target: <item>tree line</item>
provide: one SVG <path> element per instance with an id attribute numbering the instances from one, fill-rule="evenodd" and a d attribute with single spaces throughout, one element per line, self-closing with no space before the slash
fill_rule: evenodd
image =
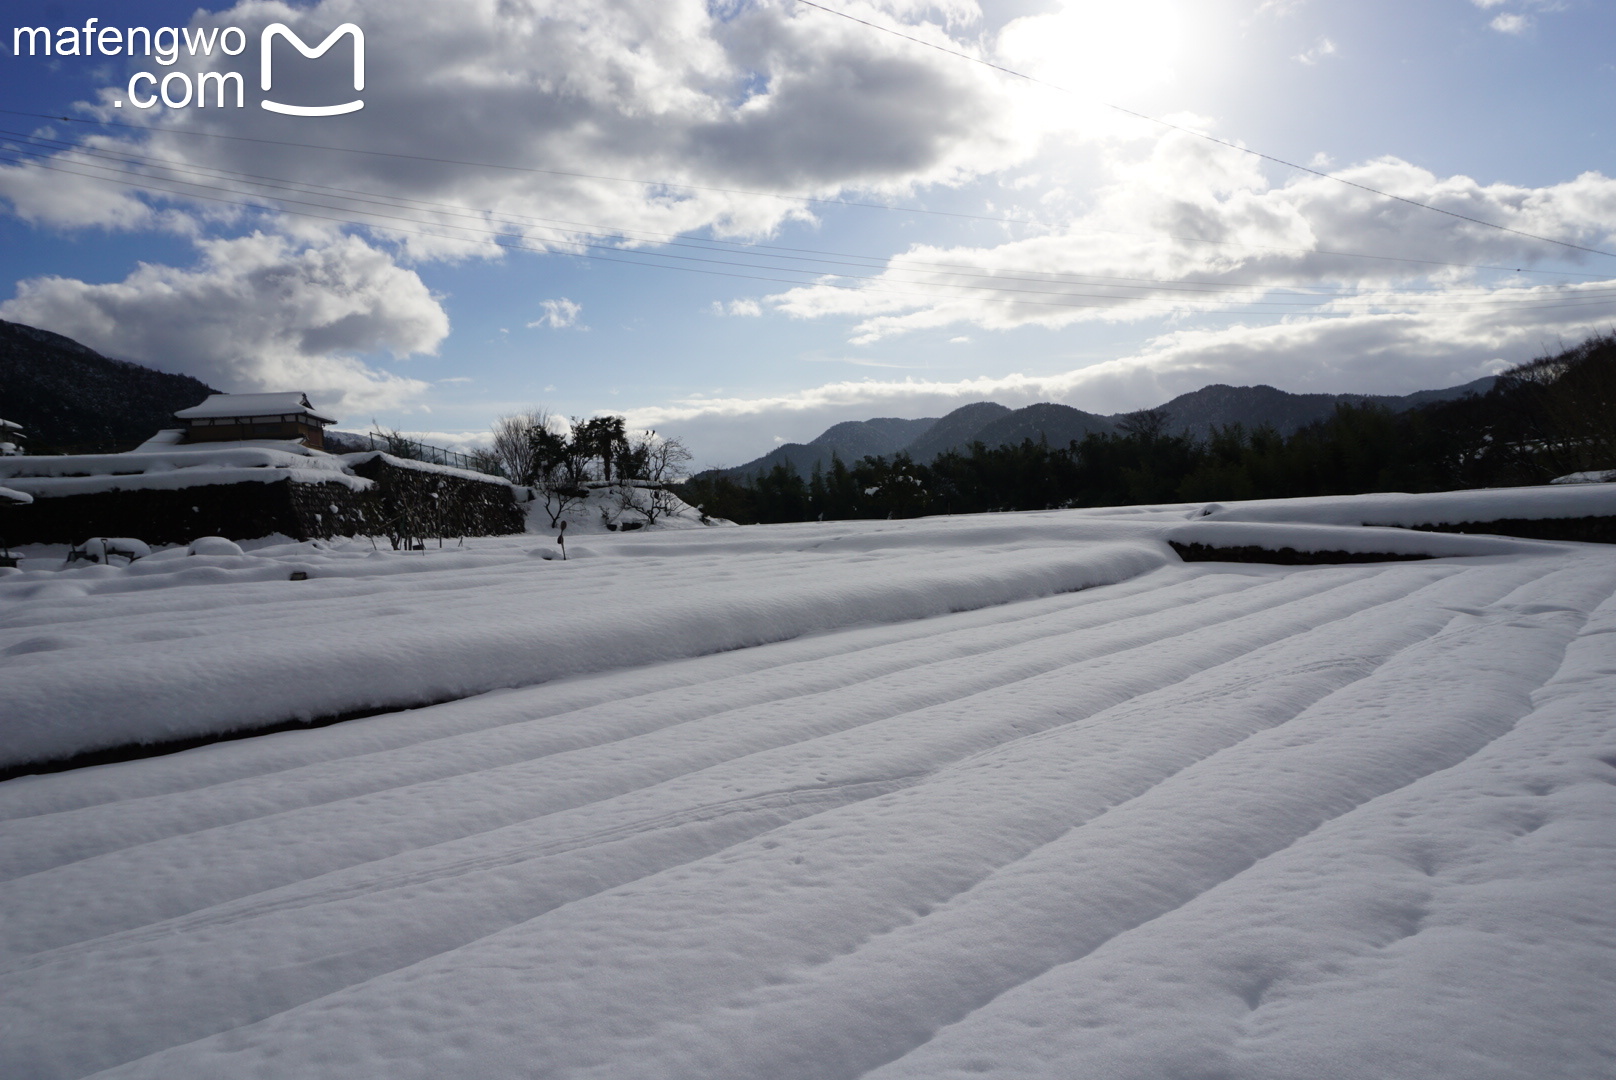
<path id="1" fill-rule="evenodd" d="M 1506 371 L 1489 392 L 1394 413 L 1379 404 L 1339 405 L 1331 416 L 1284 436 L 1271 427 L 1215 427 L 1206 440 L 1168 431 L 1168 415 L 1156 409 L 1130 414 L 1116 434 L 1094 433 L 1060 448 L 1028 439 L 1015 446 L 988 447 L 979 442 L 923 463 L 901 454 L 846 463 L 837 458 L 805 479 L 786 464 L 744 479 L 707 472 L 677 486 L 680 497 L 711 515 L 745 523 L 878 518 L 1174 502 L 1200 502 L 1395 491 L 1417 492 L 1544 483 L 1560 474 L 1616 467 L 1616 335 L 1599 335 L 1579 345 Z"/>
<path id="2" fill-rule="evenodd" d="M 678 505 L 670 485 L 682 475 L 691 455 L 679 438 L 662 436 L 653 430 L 629 433 L 623 416 L 612 415 L 564 420 L 544 409 L 536 409 L 500 418 L 494 423 L 491 453 L 501 474 L 514 482 L 531 487 L 554 528 L 595 491 L 606 488 L 613 508 L 601 507 L 609 525 L 616 525 L 615 515 L 632 510 L 649 525 Z"/>

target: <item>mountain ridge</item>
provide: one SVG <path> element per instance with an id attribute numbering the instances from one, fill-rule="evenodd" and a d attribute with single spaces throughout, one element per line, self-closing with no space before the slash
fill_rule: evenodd
<path id="1" fill-rule="evenodd" d="M 738 466 L 706 470 L 703 474 L 736 478 L 751 477 L 785 464 L 807 478 L 815 466 L 828 469 L 834 456 L 850 465 L 866 456 L 891 456 L 902 451 L 918 462 L 928 462 L 946 451 L 966 452 L 974 441 L 993 447 L 1018 444 L 1026 438 L 1062 447 L 1091 433 L 1115 433 L 1130 413 L 1096 415 L 1062 403 L 1041 402 L 1013 410 L 999 403 L 983 401 L 964 405 L 939 418 L 902 421 L 889 417 L 837 423 L 809 443 L 787 443 L 754 460 Z M 1155 409 L 1167 415 L 1166 432 L 1205 440 L 1213 428 L 1240 424 L 1249 429 L 1267 425 L 1286 435 L 1330 415 L 1339 404 L 1377 404 L 1397 412 L 1472 394 L 1485 394 L 1496 380 L 1490 376 L 1455 386 L 1400 395 L 1292 393 L 1264 384 L 1239 386 L 1217 383 L 1175 397 Z M 925 425 L 908 443 L 881 451 L 855 450 L 862 445 L 889 445 L 897 424 Z M 880 436 L 864 429 L 863 425 L 880 425 Z"/>

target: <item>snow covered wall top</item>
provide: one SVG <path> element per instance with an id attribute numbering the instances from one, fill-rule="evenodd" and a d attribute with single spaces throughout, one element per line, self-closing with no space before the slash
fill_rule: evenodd
<path id="1" fill-rule="evenodd" d="M 247 446 L 225 444 L 216 448 L 178 447 L 159 452 L 136 452 L 121 454 L 0 458 L 0 479 L 10 486 L 37 496 L 84 494 L 116 490 L 166 489 L 240 482 L 270 483 L 288 479 L 301 483 L 336 482 L 358 492 L 370 488 L 371 481 L 351 475 L 340 458 L 297 447 Z"/>
<path id="2" fill-rule="evenodd" d="M 332 455 L 291 442 L 265 441 L 261 443 L 181 444 L 155 449 L 155 440 L 136 452 L 117 454 L 0 458 L 0 480 L 18 490 L 44 497 L 121 490 L 170 490 L 195 486 L 249 482 L 270 483 L 288 479 L 298 483 L 337 482 L 357 492 L 369 489 L 374 481 L 353 474 L 354 468 L 377 460 L 398 468 L 511 487 L 508 480 L 487 474 L 389 455 L 379 451 Z"/>

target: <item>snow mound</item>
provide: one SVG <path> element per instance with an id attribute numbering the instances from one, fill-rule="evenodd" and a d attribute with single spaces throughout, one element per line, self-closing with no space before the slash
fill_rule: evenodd
<path id="1" fill-rule="evenodd" d="M 192 540 L 188 546 L 187 553 L 194 556 L 228 556 L 243 555 L 243 549 L 235 542 L 223 536 L 204 536 Z"/>
<path id="2" fill-rule="evenodd" d="M 0 596 L 11 601 L 0 629 L 0 650 L 44 624 L 72 625 L 80 646 L 14 655 L 0 675 L 0 767 L 126 744 L 159 742 L 360 711 L 417 705 L 580 674 L 736 649 L 861 624 L 924 618 L 1118 582 L 1162 566 L 1172 557 L 1162 544 L 1136 541 L 1075 546 L 1024 545 L 1010 551 L 982 552 L 947 544 L 907 544 L 849 560 L 834 552 L 725 558 L 721 569 L 695 549 L 665 568 L 646 558 L 626 574 L 623 561 L 572 546 L 568 562 L 544 562 L 510 546 L 496 559 L 461 558 L 454 548 L 440 561 L 351 547 L 340 560 L 313 546 L 272 558 L 143 561 L 135 567 L 13 575 L 0 582 Z M 393 579 L 385 582 L 354 563 L 356 555 Z"/>
<path id="3" fill-rule="evenodd" d="M 1218 521 L 1287 522 L 1326 525 L 1378 525 L 1410 528 L 1465 523 L 1480 523 L 1510 519 L 1539 520 L 1543 519 L 1616 516 L 1616 486 L 1590 485 L 1563 485 L 1469 490 L 1418 494 L 1390 493 L 1254 501 L 1208 506 L 1196 515 Z"/>

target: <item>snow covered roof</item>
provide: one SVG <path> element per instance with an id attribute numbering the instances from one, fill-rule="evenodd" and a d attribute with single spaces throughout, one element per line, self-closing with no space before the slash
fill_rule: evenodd
<path id="1" fill-rule="evenodd" d="M 213 394 L 200 404 L 174 413 L 175 418 L 184 420 L 262 417 L 292 414 L 305 414 L 322 423 L 334 423 L 336 419 L 319 414 L 313 407 L 304 393 L 293 391 L 289 392 L 242 394 Z"/>
<path id="2" fill-rule="evenodd" d="M 165 453 L 210 454 L 237 449 L 269 449 L 306 457 L 332 457 L 326 451 L 306 446 L 300 439 L 275 439 L 269 438 L 185 443 L 186 430 L 176 428 L 160 430 L 127 454 Z"/>

